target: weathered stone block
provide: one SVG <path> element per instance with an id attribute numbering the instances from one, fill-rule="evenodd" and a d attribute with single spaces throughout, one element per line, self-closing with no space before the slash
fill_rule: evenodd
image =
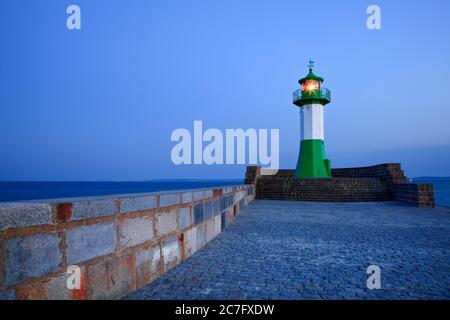
<path id="1" fill-rule="evenodd" d="M 244 198 L 245 192 L 246 191 L 238 191 L 240 192 L 236 192 L 234 195 L 234 203 L 238 203 L 240 200 Z"/>
<path id="2" fill-rule="evenodd" d="M 227 194 L 233 192 L 233 187 L 225 187 L 224 190 L 224 194 Z"/>
<path id="3" fill-rule="evenodd" d="M 83 278 L 80 282 L 80 289 L 68 289 L 67 284 L 70 275 L 68 273 L 52 278 L 43 284 L 44 289 L 45 293 L 47 299 L 52 300 L 71 300 L 77 298 L 78 291 L 85 289 L 83 288 L 85 284 L 85 280 Z M 84 294 L 79 297 L 83 298 Z M 82 272 L 82 277 L 85 276 Z"/>
<path id="4" fill-rule="evenodd" d="M 107 223 L 105 224 L 96 224 L 69 229 L 66 234 L 67 250 L 67 260 L 69 264 L 74 264 L 85 261 L 114 252 L 116 245 L 116 227 L 115 223 Z"/>
<path id="5" fill-rule="evenodd" d="M 182 201 L 183 205 L 185 203 L 189 203 L 193 201 L 193 197 L 192 192 L 184 192 L 186 193 L 182 193 Z"/>
<path id="6" fill-rule="evenodd" d="M 164 264 L 164 272 L 168 271 L 181 262 L 181 252 L 180 245 L 178 240 L 176 237 L 165 240 L 162 247 L 162 252 Z"/>
<path id="7" fill-rule="evenodd" d="M 229 196 L 224 197 L 224 201 L 225 209 L 228 208 L 233 205 L 233 195 L 229 195 Z"/>
<path id="8" fill-rule="evenodd" d="M 140 250 L 136 255 L 136 263 L 137 285 L 138 288 L 143 286 L 149 283 L 158 277 L 161 273 L 160 263 L 161 261 L 161 251 L 159 246 Z"/>
<path id="9" fill-rule="evenodd" d="M 48 282 L 45 283 L 44 287 L 46 298 L 50 300 L 69 300 L 71 299 L 71 295 L 70 291 L 67 287 L 67 283 L 68 275 L 64 275 L 50 279 Z"/>
<path id="10" fill-rule="evenodd" d="M 211 218 L 213 213 L 213 202 L 211 201 L 204 203 L 204 220 L 207 220 Z"/>
<path id="11" fill-rule="evenodd" d="M 52 223 L 52 207 L 48 204 L 31 204 L 9 203 L 7 204 L 0 204 L 0 231 L 12 228 L 28 227 L 30 226 L 48 224 Z"/>
<path id="12" fill-rule="evenodd" d="M 228 211 L 225 211 L 221 213 L 221 230 L 224 230 L 226 227 L 228 223 Z"/>
<path id="13" fill-rule="evenodd" d="M 196 227 L 189 230 L 185 233 L 184 240 L 185 241 L 184 248 L 184 254 L 185 258 L 187 258 L 194 254 L 197 250 L 198 245 L 197 244 L 197 227 Z"/>
<path id="14" fill-rule="evenodd" d="M 215 223 L 213 219 L 209 219 L 206 223 L 206 242 L 210 242 L 215 236 Z"/>
<path id="15" fill-rule="evenodd" d="M 62 255 L 59 248 L 61 240 L 57 234 L 38 234 L 19 238 L 16 238 L 6 241 L 5 246 L 5 286 L 16 284 L 28 278 L 36 276 L 42 276 L 59 269 L 62 261 Z"/>
<path id="16" fill-rule="evenodd" d="M 117 299 L 127 294 L 136 289 L 136 287 L 133 281 L 134 257 L 130 255 L 131 256 L 119 257 L 115 257 L 106 261 L 103 261 L 95 265 L 89 266 L 87 270 L 88 276 L 88 291 L 91 295 L 90 298 L 95 300 L 106 299 Z"/>
<path id="17" fill-rule="evenodd" d="M 181 193 L 175 193 L 171 194 L 164 194 L 160 195 L 160 207 L 166 207 L 180 204 L 180 199 L 181 201 L 180 194 Z"/>
<path id="18" fill-rule="evenodd" d="M 156 218 L 156 230 L 157 236 L 163 236 L 177 230 L 177 214 L 175 210 L 168 212 L 159 213 Z"/>
<path id="19" fill-rule="evenodd" d="M 191 216 L 190 207 L 179 208 L 179 220 L 178 218 L 179 224 L 179 229 L 182 230 L 192 225 L 192 220 Z"/>
<path id="20" fill-rule="evenodd" d="M 120 240 L 119 238 L 120 247 L 123 248 L 140 244 L 153 239 L 153 217 L 140 217 L 138 218 L 125 219 L 120 226 Z"/>
<path id="21" fill-rule="evenodd" d="M 194 224 L 197 224 L 203 221 L 204 219 L 204 213 L 203 204 L 199 204 L 195 205 L 193 209 L 194 209 Z"/>
<path id="22" fill-rule="evenodd" d="M 228 224 L 229 224 L 233 221 L 234 215 L 234 211 L 233 207 L 230 207 L 228 210 Z"/>
<path id="23" fill-rule="evenodd" d="M 203 224 L 197 227 L 197 242 L 198 250 L 203 247 L 206 243 L 206 225 L 204 222 Z"/>
<path id="24" fill-rule="evenodd" d="M 121 201 L 120 212 L 123 213 L 141 211 L 155 209 L 157 206 L 156 196 L 143 196 L 139 197 L 134 197 L 122 198 Z"/>
<path id="25" fill-rule="evenodd" d="M 213 197 L 219 197 L 223 196 L 223 189 L 214 189 L 213 192 Z"/>
<path id="26" fill-rule="evenodd" d="M 213 191 L 211 188 L 210 190 L 206 190 L 204 191 L 204 195 L 205 199 L 213 197 Z"/>
<path id="27" fill-rule="evenodd" d="M 70 203 L 60 203 L 54 204 L 54 206 L 56 213 L 56 222 L 59 223 L 70 221 L 72 217 L 72 214 L 73 204 L 69 202 Z"/>
<path id="28" fill-rule="evenodd" d="M 215 232 L 215 236 L 216 236 L 221 233 L 222 228 L 221 225 L 221 217 L 220 215 L 216 215 L 214 218 Z"/>
<path id="29" fill-rule="evenodd" d="M 220 213 L 221 212 L 221 208 L 220 207 L 221 202 L 218 198 L 218 200 L 214 200 L 213 203 L 213 215 L 216 215 Z"/>
<path id="30" fill-rule="evenodd" d="M 193 197 L 194 201 L 204 200 L 203 199 L 205 198 L 205 194 L 203 190 L 199 190 L 201 191 L 194 191 L 193 193 Z"/>
<path id="31" fill-rule="evenodd" d="M 16 299 L 19 300 L 45 300 L 48 298 L 47 297 L 44 286 L 41 282 L 31 282 L 33 283 L 19 284 L 15 289 Z"/>
<path id="32" fill-rule="evenodd" d="M 76 220 L 93 218 L 97 217 L 108 216 L 116 214 L 117 209 L 116 208 L 116 199 L 102 199 L 100 200 L 88 200 L 78 201 L 73 203 L 72 216 L 71 220 Z"/>

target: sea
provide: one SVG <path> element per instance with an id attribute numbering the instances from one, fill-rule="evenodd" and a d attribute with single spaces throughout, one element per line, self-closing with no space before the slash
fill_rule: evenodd
<path id="1" fill-rule="evenodd" d="M 69 198 L 75 197 L 98 196 L 118 194 L 129 194 L 176 190 L 181 190 L 201 188 L 209 188 L 242 184 L 243 180 L 154 180 L 150 181 L 120 182 L 45 182 L 41 181 L 29 182 L 0 182 L 0 202 L 13 202 L 44 199 Z"/>
<path id="2" fill-rule="evenodd" d="M 0 202 L 13 202 L 44 199 L 66 198 L 92 196 L 97 196 L 117 194 L 126 194 L 176 190 L 182 190 L 198 188 L 208 188 L 225 186 L 242 184 L 244 180 L 161 180 L 126 182 L 43 182 L 39 181 L 31 182 L 0 182 Z M 436 205 L 450 207 L 450 177 L 443 178 L 427 177 L 413 178 L 411 182 L 424 183 L 430 183 L 434 185 L 435 197 Z"/>

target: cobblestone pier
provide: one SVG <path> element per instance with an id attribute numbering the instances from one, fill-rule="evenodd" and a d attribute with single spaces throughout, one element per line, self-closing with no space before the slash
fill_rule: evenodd
<path id="1" fill-rule="evenodd" d="M 327 203 L 257 200 L 244 209 L 236 220 L 215 239 L 189 259 L 147 286 L 129 295 L 127 299 L 352 299 L 450 299 L 450 209 L 439 208 L 433 209 L 411 207 L 397 202 L 369 203 Z M 366 271 L 369 265 L 378 265 L 381 269 L 381 290 L 368 290 L 366 284 L 367 276 Z"/>

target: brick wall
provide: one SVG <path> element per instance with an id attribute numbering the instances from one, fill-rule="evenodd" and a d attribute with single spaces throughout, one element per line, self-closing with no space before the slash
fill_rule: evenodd
<path id="1" fill-rule="evenodd" d="M 435 206 L 434 189 L 432 184 L 418 184 L 410 183 L 408 184 L 396 184 L 392 186 L 396 199 L 399 201 L 410 203 L 419 207 L 429 207 L 434 208 Z"/>
<path id="2" fill-rule="evenodd" d="M 138 194 L 131 196 L 117 196 L 97 198 L 82 198 L 63 202 L 4 204 L 0 205 L 0 299 L 115 299 L 127 294 L 149 283 L 178 264 L 187 259 L 215 237 L 239 214 L 240 209 L 254 199 L 254 188 L 250 185 L 167 193 Z M 70 265 L 77 265 L 81 271 L 81 288 L 72 290 L 67 289 L 68 269 Z"/>
<path id="3" fill-rule="evenodd" d="M 393 194 L 387 188 L 386 184 L 377 178 L 338 178 L 316 179 L 304 179 L 282 178 L 265 177 L 258 179 L 256 186 L 256 199 L 294 200 L 333 202 L 357 202 L 380 201 L 386 201 L 393 200 Z"/>
<path id="4" fill-rule="evenodd" d="M 390 163 L 367 167 L 332 169 L 332 179 L 293 179 L 294 170 L 279 170 L 276 175 L 265 176 L 259 167 L 248 167 L 245 178 L 245 183 L 256 185 L 256 197 L 260 199 L 325 201 L 384 201 L 397 200 L 421 207 L 435 207 L 433 186 L 429 184 L 419 184 L 409 183 L 399 163 Z"/>
<path id="5" fill-rule="evenodd" d="M 261 167 L 255 166 L 248 166 L 245 175 L 244 182 L 247 186 L 247 184 L 256 185 L 256 183 L 257 179 L 261 177 Z"/>
<path id="6" fill-rule="evenodd" d="M 390 163 L 386 164 L 382 164 L 373 166 L 365 167 L 350 168 L 332 169 L 332 176 L 335 177 L 373 177 L 380 178 L 387 182 L 391 184 L 403 184 L 407 183 L 407 179 L 399 163 Z"/>

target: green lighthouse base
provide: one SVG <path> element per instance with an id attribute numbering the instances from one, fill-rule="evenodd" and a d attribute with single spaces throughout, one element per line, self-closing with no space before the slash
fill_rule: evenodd
<path id="1" fill-rule="evenodd" d="M 330 178 L 331 174 L 330 161 L 325 158 L 324 140 L 302 140 L 301 143 L 299 157 L 297 167 L 295 172 L 294 177 L 299 179 L 304 178 Z"/>

